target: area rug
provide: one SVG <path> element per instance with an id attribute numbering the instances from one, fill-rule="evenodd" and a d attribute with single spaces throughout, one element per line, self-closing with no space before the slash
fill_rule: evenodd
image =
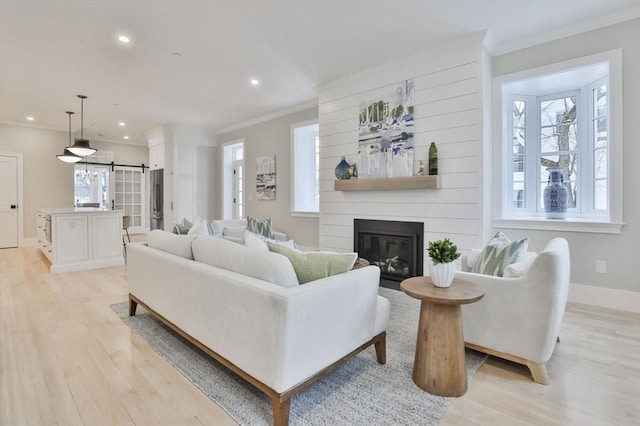
<path id="1" fill-rule="evenodd" d="M 380 288 L 380 294 L 391 302 L 390 322 L 387 331 L 387 364 L 381 365 L 377 364 L 373 347 L 367 349 L 334 371 L 294 396 L 291 403 L 290 425 L 436 425 L 454 398 L 433 396 L 419 389 L 411 380 L 420 302 L 396 290 Z M 112 309 L 140 336 L 158 353 L 221 407 L 241 425 L 272 425 L 271 400 L 267 397 L 168 328 L 139 306 L 136 316 L 128 317 L 128 303 L 112 304 Z M 466 354 L 467 375 L 470 380 L 487 356 L 467 349 Z"/>

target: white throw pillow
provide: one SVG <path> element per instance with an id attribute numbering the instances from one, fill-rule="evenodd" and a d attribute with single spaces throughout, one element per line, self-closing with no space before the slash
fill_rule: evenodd
<path id="1" fill-rule="evenodd" d="M 192 246 L 194 258 L 197 261 L 259 279 L 285 287 L 293 287 L 299 285 L 295 271 L 289 260 L 280 254 L 253 249 L 226 240 L 222 238 L 200 237 L 194 241 Z"/>
<path id="2" fill-rule="evenodd" d="M 244 237 L 245 227 L 243 226 L 227 226 L 223 228 L 223 237 L 227 238 L 227 237 L 234 240 L 238 240 L 242 242 L 244 241 Z"/>
<path id="3" fill-rule="evenodd" d="M 213 233 L 212 234 L 213 236 L 222 237 L 224 228 L 225 227 L 242 226 L 246 228 L 248 222 L 244 219 L 231 219 L 227 220 L 221 219 L 219 220 L 213 220 L 211 223 Z"/>
<path id="4" fill-rule="evenodd" d="M 187 259 L 193 260 L 192 245 L 193 240 L 197 238 L 198 234 L 186 235 L 181 235 L 175 234 L 161 230 L 152 230 L 148 235 L 148 247 L 167 252 Z"/>
<path id="5" fill-rule="evenodd" d="M 472 249 L 466 256 L 466 265 L 469 269 L 473 268 L 479 257 L 482 252 L 482 249 Z"/>
<path id="6" fill-rule="evenodd" d="M 505 267 L 504 270 L 503 277 L 508 278 L 517 278 L 526 275 L 529 269 L 537 257 L 537 252 L 527 252 L 521 256 L 521 260 L 515 263 L 513 263 Z"/>
<path id="7" fill-rule="evenodd" d="M 188 235 L 196 234 L 197 235 L 204 235 L 209 236 L 213 234 L 210 229 L 210 225 L 203 219 L 201 217 L 197 217 L 192 227 L 188 230 Z"/>

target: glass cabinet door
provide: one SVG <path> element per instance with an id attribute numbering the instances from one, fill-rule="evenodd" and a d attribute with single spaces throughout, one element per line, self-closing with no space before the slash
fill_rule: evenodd
<path id="1" fill-rule="evenodd" d="M 145 217 L 144 186 L 145 180 L 141 169 L 137 168 L 121 167 L 116 167 L 113 176 L 114 176 L 112 205 L 114 210 L 121 210 L 123 214 L 130 216 L 130 225 L 129 232 L 143 232 L 146 225 Z"/>

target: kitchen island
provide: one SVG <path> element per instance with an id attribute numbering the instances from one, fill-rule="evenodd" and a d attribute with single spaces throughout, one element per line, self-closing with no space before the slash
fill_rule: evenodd
<path id="1" fill-rule="evenodd" d="M 122 211 L 93 208 L 42 208 L 37 210 L 37 233 L 38 247 L 51 263 L 50 272 L 55 273 L 68 272 L 116 266 L 124 264 L 122 236 Z"/>

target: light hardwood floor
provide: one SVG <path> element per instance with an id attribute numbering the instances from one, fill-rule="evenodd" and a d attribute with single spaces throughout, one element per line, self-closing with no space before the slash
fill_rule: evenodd
<path id="1" fill-rule="evenodd" d="M 165 424 L 210 425 L 236 424 L 225 413 L 152 350 L 123 323 L 110 308 L 111 304 L 127 300 L 126 269 L 121 267 L 55 275 L 48 274 L 48 261 L 33 248 L 0 250 L 0 425 L 14 426 L 33 425 L 157 425 Z M 570 304 L 565 315 L 559 344 L 548 366 L 552 385 L 546 386 L 532 382 L 525 367 L 490 357 L 475 375 L 465 395 L 454 400 L 440 425 L 640 425 L 640 315 L 579 305 Z"/>

